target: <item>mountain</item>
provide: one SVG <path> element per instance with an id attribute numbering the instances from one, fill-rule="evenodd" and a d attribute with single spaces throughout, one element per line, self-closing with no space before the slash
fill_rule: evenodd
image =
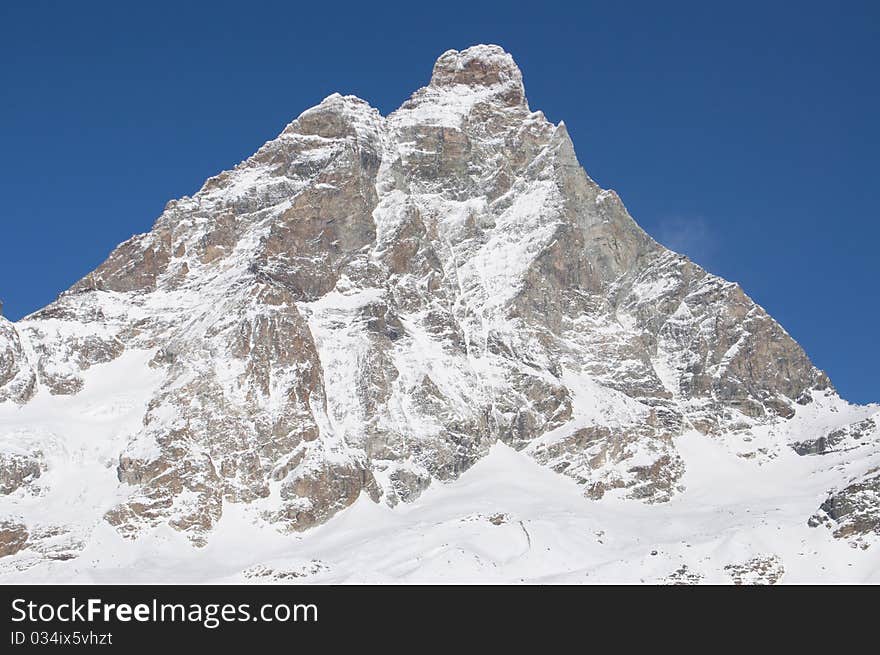
<path id="1" fill-rule="evenodd" d="M 235 169 L 211 177 L 195 195 L 169 202 L 151 231 L 121 243 L 105 262 L 46 307 L 14 324 L 0 318 L 0 571 L 7 580 L 254 579 L 662 580 L 671 582 L 878 579 L 876 542 L 880 529 L 880 407 L 847 404 L 789 334 L 739 288 L 658 244 L 636 224 L 615 192 L 601 189 L 581 168 L 567 130 L 528 106 L 519 68 L 501 47 L 481 45 L 439 56 L 429 82 L 386 118 L 360 98 L 335 94 L 303 113 Z"/>

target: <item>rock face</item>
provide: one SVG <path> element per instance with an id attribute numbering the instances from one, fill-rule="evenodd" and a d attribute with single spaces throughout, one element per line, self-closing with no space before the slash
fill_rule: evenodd
<path id="1" fill-rule="evenodd" d="M 862 446 L 880 443 L 880 427 L 878 423 L 880 415 L 875 415 L 856 422 L 827 430 L 820 436 L 791 444 L 792 448 L 800 455 L 820 455 L 857 449 Z"/>
<path id="2" fill-rule="evenodd" d="M 91 370 L 133 353 L 148 351 L 151 385 L 142 417 L 112 452 L 118 490 L 103 519 L 130 538 L 165 523 L 203 546 L 229 504 L 254 505 L 262 520 L 297 532 L 325 521 L 363 495 L 390 505 L 414 500 L 431 482 L 455 479 L 500 440 L 580 483 L 588 499 L 615 496 L 659 504 L 682 491 L 685 466 L 675 441 L 686 430 L 717 440 L 761 425 L 781 430 L 817 397 L 837 398 L 829 382 L 788 334 L 734 283 L 726 282 L 652 240 L 631 218 L 616 192 L 601 189 L 581 168 L 564 124 L 554 125 L 527 104 L 521 73 L 511 57 L 496 45 L 443 53 L 428 83 L 387 118 L 358 98 L 335 94 L 305 112 L 239 166 L 209 179 L 196 195 L 170 202 L 151 231 L 121 244 L 103 264 L 44 309 L 13 325 L 0 317 L 0 402 L 24 404 L 42 394 L 78 397 Z M 0 460 L 3 494 L 31 484 L 45 467 L 37 456 Z M 808 445 L 795 448 L 805 455 L 828 447 Z M 11 550 L 26 527 L 7 539 Z"/>
<path id="3" fill-rule="evenodd" d="M 880 535 L 880 468 L 875 468 L 849 483 L 841 489 L 832 491 L 809 521 L 809 525 L 813 527 L 824 525 L 832 530 L 835 537 L 849 540 L 852 544 L 867 548 L 875 537 Z"/>
<path id="4" fill-rule="evenodd" d="M 14 325 L 0 315 L 0 402 L 11 401 L 18 403 L 23 403 L 30 399 L 36 390 L 36 375 L 27 357 L 23 351 L 21 338 Z"/>
<path id="5" fill-rule="evenodd" d="M 4 519 L 0 524 L 0 557 L 4 557 L 18 553 L 24 546 L 29 536 L 26 527 L 22 524 L 18 524 Z"/>

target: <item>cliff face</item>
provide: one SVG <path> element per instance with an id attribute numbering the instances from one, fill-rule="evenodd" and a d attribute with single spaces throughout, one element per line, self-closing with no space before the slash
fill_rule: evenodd
<path id="1" fill-rule="evenodd" d="M 787 443 L 819 438 L 817 425 L 841 430 L 831 413 L 862 420 L 874 410 L 848 407 L 791 337 L 735 284 L 724 281 L 653 241 L 630 217 L 616 192 L 601 189 L 580 167 L 568 131 L 528 107 L 519 68 L 497 45 L 445 52 L 436 62 L 430 82 L 387 118 L 356 97 L 333 95 L 301 115 L 238 167 L 209 179 L 198 193 L 169 203 L 151 231 L 121 244 L 103 264 L 46 308 L 15 324 L 0 320 L 0 407 L 6 409 L 68 396 L 75 407 L 95 371 L 123 371 L 115 384 L 131 386 L 130 405 L 112 416 L 126 418 L 102 447 L 108 494 L 90 512 L 133 538 L 165 523 L 203 546 L 230 503 L 252 506 L 254 520 L 297 532 L 323 522 L 364 495 L 388 505 L 412 501 L 433 481 L 455 480 L 500 441 L 575 480 L 588 498 L 620 497 L 662 504 L 684 491 L 685 464 L 675 444 L 683 433 L 696 432 L 759 464 L 790 450 Z M 53 493 L 42 472 L 66 461 L 53 450 L 66 441 L 63 425 L 47 431 L 7 430 L 0 479 L 10 520 L 32 535 L 9 540 L 40 551 L 26 508 L 29 495 Z M 868 431 L 864 446 L 876 455 L 877 431 Z M 85 527 L 73 544 L 89 541 Z"/>

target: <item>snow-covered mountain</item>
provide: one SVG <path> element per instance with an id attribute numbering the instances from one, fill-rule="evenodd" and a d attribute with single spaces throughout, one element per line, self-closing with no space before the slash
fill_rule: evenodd
<path id="1" fill-rule="evenodd" d="M 439 57 L 429 83 L 386 118 L 359 98 L 334 94 L 302 114 L 243 163 L 208 180 L 198 193 L 169 203 L 151 231 L 122 243 L 102 265 L 45 308 L 14 324 L 0 318 L 0 577 L 5 580 L 185 581 L 276 580 L 339 581 L 880 581 L 880 407 L 847 404 L 787 332 L 739 288 L 658 244 L 633 221 L 615 192 L 599 188 L 581 168 L 564 124 L 554 125 L 527 104 L 521 74 L 510 55 L 497 46 L 476 46 Z"/>

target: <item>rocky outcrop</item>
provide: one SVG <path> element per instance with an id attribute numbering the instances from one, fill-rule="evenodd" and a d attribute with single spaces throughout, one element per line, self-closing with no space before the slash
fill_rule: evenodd
<path id="1" fill-rule="evenodd" d="M 880 534 L 880 468 L 869 471 L 842 488 L 831 493 L 807 523 L 812 527 L 825 526 L 833 531 L 834 536 L 865 548 Z"/>
<path id="2" fill-rule="evenodd" d="M 746 562 L 727 564 L 723 570 L 729 575 L 733 583 L 737 585 L 747 584 L 752 585 L 775 585 L 784 577 L 785 570 L 781 559 L 775 555 L 756 556 Z"/>
<path id="3" fill-rule="evenodd" d="M 14 555 L 24 548 L 28 540 L 29 534 L 24 524 L 9 520 L 0 521 L 0 558 Z"/>
<path id="4" fill-rule="evenodd" d="M 0 315 L 0 402 L 9 401 L 20 403 L 26 402 L 34 395 L 36 388 L 36 375 L 30 362 L 24 352 L 20 335 L 14 325 Z"/>
<path id="5" fill-rule="evenodd" d="M 38 451 L 28 452 L 19 448 L 18 451 L 0 452 L 0 494 L 5 495 L 12 493 L 20 488 L 28 486 L 38 479 L 45 470 L 46 466 L 42 453 Z"/>
<path id="6" fill-rule="evenodd" d="M 858 422 L 829 430 L 824 435 L 811 439 L 796 442 L 792 444 L 792 448 L 800 455 L 822 455 L 850 450 L 877 442 L 880 438 L 880 428 L 878 428 L 878 418 L 874 416 Z"/>

